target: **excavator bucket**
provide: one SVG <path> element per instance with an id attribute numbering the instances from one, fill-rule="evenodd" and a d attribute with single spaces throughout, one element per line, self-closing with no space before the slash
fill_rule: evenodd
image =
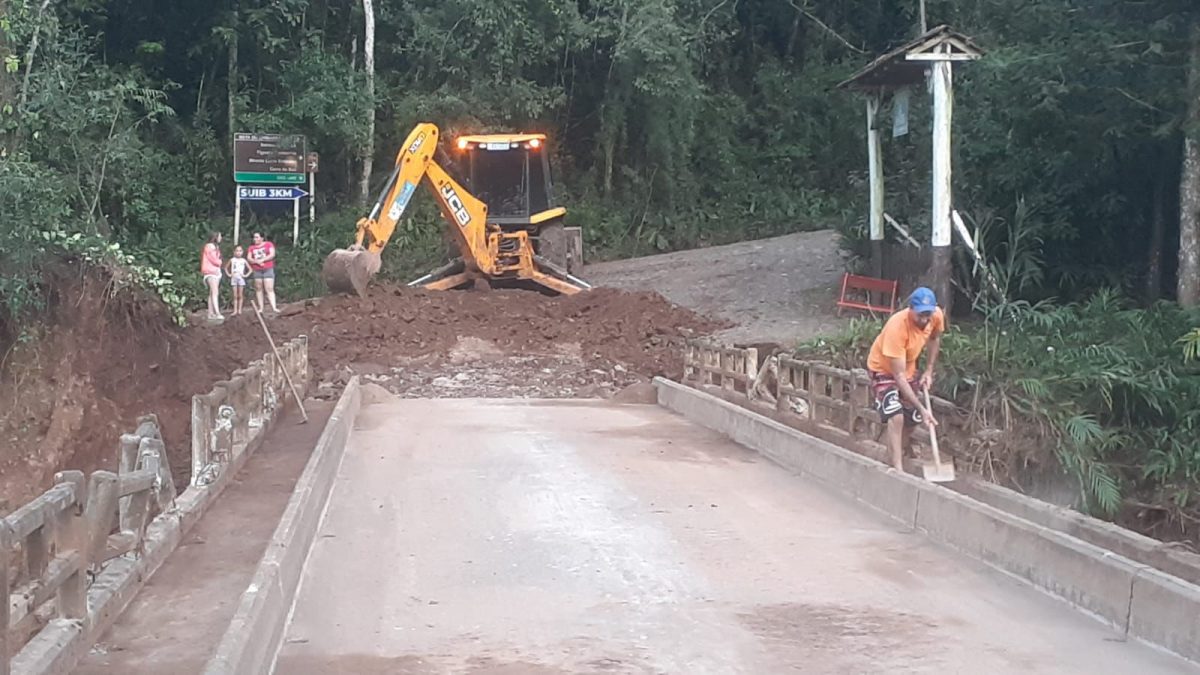
<path id="1" fill-rule="evenodd" d="M 334 293 L 355 293 L 361 297 L 365 297 L 368 284 L 381 267 L 381 259 L 378 253 L 374 253 L 360 247 L 352 247 L 348 249 L 335 249 L 325 260 L 322 270 L 322 278 L 328 288 Z"/>

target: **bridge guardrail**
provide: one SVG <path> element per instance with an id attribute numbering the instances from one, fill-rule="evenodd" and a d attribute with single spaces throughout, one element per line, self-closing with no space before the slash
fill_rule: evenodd
<path id="1" fill-rule="evenodd" d="M 727 398 L 773 404 L 777 413 L 809 427 L 819 427 L 859 441 L 879 441 L 885 428 L 873 406 L 869 377 L 863 369 L 847 370 L 816 361 L 796 359 L 784 354 L 767 356 L 760 368 L 757 349 L 732 347 L 701 340 L 690 340 L 685 350 L 683 383 L 704 388 L 716 388 Z M 932 405 L 941 422 L 966 433 L 965 416 L 951 401 L 932 396 Z M 914 432 L 922 440 L 928 438 L 923 429 Z"/>
<path id="2" fill-rule="evenodd" d="M 192 404 L 192 463 L 191 486 L 203 486 L 211 484 L 222 469 L 242 456 L 251 435 L 261 428 L 264 420 L 272 417 L 283 402 L 287 388 L 284 372 L 270 353 L 248 364 L 247 368 L 234 371 L 230 379 L 217 382 L 209 393 L 194 396 Z M 296 379 L 306 379 L 308 341 L 305 335 L 278 346 L 280 358 Z"/>
<path id="3" fill-rule="evenodd" d="M 0 588 L 8 589 L 7 601 L 0 601 L 0 675 L 44 671 L 67 672 L 132 598 L 135 590 L 150 576 L 224 487 L 225 480 L 261 441 L 262 433 L 282 406 L 286 380 L 280 364 L 269 353 L 193 399 L 191 439 L 193 473 L 190 488 L 178 496 L 157 416 L 139 417 L 135 432 L 119 437 L 116 473 L 100 469 L 87 477 L 79 470 L 57 472 L 52 488 L 0 520 Z M 301 389 L 307 384 L 307 338 L 302 336 L 279 346 L 281 361 Z"/>

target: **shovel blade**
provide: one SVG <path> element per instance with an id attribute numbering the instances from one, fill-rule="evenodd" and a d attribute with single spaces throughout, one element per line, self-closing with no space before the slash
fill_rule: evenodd
<path id="1" fill-rule="evenodd" d="M 945 462 L 941 464 L 934 462 L 926 462 L 922 465 L 923 477 L 924 479 L 931 482 L 951 482 L 956 480 L 954 464 L 951 462 Z"/>

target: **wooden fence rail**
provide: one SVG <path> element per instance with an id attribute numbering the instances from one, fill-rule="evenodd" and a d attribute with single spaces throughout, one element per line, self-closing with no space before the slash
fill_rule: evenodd
<path id="1" fill-rule="evenodd" d="M 243 452 L 252 433 L 282 405 L 287 387 L 284 371 L 271 353 L 235 372 L 230 379 L 215 383 L 209 393 L 194 396 L 192 404 L 192 460 L 191 483 L 194 487 L 212 484 L 223 468 L 235 460 Z M 279 346 L 280 359 L 294 378 L 304 378 L 307 365 L 307 337 L 301 336 Z"/>
<path id="2" fill-rule="evenodd" d="M 879 440 L 885 429 L 875 409 L 869 376 L 864 369 L 846 370 L 815 361 L 796 359 L 783 354 L 768 357 L 760 368 L 756 349 L 730 347 L 702 341 L 688 342 L 685 354 L 684 383 L 702 387 L 718 388 L 726 398 L 753 400 L 773 398 L 776 413 L 858 439 Z M 938 397 L 932 397 L 932 404 L 941 424 L 964 427 L 964 415 L 953 403 Z"/>
<path id="3" fill-rule="evenodd" d="M 704 385 L 716 386 L 726 391 L 745 393 L 752 397 L 751 388 L 757 376 L 757 350 L 753 348 L 745 349 L 730 348 L 703 340 L 689 340 L 686 345 L 685 370 L 685 378 Z"/>

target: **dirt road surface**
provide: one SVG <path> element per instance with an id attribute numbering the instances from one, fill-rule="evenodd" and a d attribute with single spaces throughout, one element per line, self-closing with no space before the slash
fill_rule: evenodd
<path id="1" fill-rule="evenodd" d="M 328 511 L 311 554 L 276 673 L 475 673 L 893 673 L 898 672 L 1077 673 L 1191 672 L 1182 662 L 1118 637 L 1104 626 L 1000 573 L 944 549 L 731 443 L 657 407 L 585 401 L 389 400 L 363 409 L 337 478 Z"/>
<path id="2" fill-rule="evenodd" d="M 821 230 L 722 246 L 690 250 L 642 258 L 587 265 L 580 274 L 591 283 L 623 289 L 656 291 L 671 301 L 703 315 L 718 317 L 734 322 L 736 326 L 719 334 L 723 339 L 744 342 L 774 342 L 790 348 L 797 341 L 836 330 L 842 321 L 835 316 L 835 304 L 842 274 L 845 270 L 844 255 L 839 248 L 835 230 Z"/>

